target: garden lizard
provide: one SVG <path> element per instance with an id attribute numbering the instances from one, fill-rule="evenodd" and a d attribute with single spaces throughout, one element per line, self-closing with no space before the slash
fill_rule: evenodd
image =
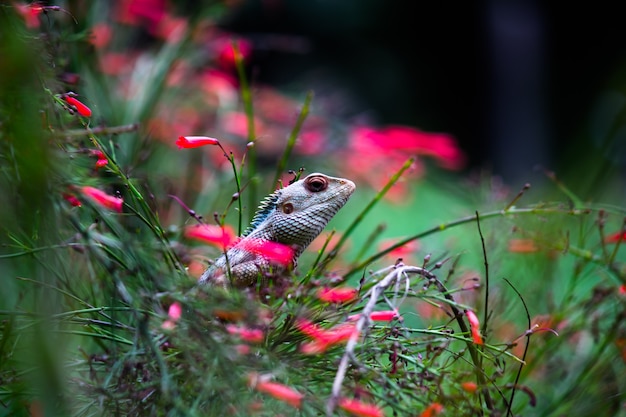
<path id="1" fill-rule="evenodd" d="M 254 285 L 261 274 L 269 271 L 280 272 L 288 268 L 295 268 L 298 258 L 311 241 L 318 236 L 330 220 L 344 205 L 355 190 L 355 184 L 350 180 L 332 177 L 319 173 L 314 173 L 272 193 L 261 202 L 249 226 L 238 241 L 220 257 L 204 272 L 199 281 L 200 284 L 212 283 L 226 287 L 231 283 L 237 287 L 246 287 Z M 284 265 L 275 263 L 260 251 L 249 251 L 250 246 L 262 246 L 265 241 L 288 246 L 290 260 Z"/>

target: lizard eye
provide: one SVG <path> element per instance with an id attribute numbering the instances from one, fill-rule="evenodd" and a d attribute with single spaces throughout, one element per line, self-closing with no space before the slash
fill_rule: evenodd
<path id="1" fill-rule="evenodd" d="M 284 214 L 291 214 L 294 210 L 293 204 L 289 203 L 286 203 L 282 205 L 281 208 Z"/>
<path id="2" fill-rule="evenodd" d="M 316 176 L 305 179 L 305 186 L 307 190 L 313 193 L 324 191 L 328 186 L 328 182 L 326 178 L 319 176 Z"/>

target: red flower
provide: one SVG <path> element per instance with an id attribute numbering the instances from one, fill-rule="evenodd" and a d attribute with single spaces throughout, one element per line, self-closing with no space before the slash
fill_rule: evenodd
<path id="1" fill-rule="evenodd" d="M 71 204 L 72 206 L 76 207 L 80 207 L 83 205 L 82 204 L 75 196 L 71 194 L 63 193 L 63 198 Z"/>
<path id="2" fill-rule="evenodd" d="M 296 326 L 300 331 L 313 339 L 311 342 L 303 344 L 300 349 L 303 354 L 317 354 L 325 352 L 330 347 L 336 344 L 347 342 L 356 331 L 356 327 L 354 323 L 349 323 L 341 324 L 332 329 L 328 330 L 324 329 L 313 323 L 305 319 L 301 319 L 296 322 Z"/>
<path id="3" fill-rule="evenodd" d="M 72 96 L 67 96 L 67 95 L 63 97 L 66 102 L 70 105 L 74 107 L 75 109 L 81 116 L 86 117 L 90 117 L 92 113 L 90 109 L 84 104 Z"/>
<path id="4" fill-rule="evenodd" d="M 237 335 L 243 340 L 247 342 L 254 343 L 259 343 L 263 341 L 265 336 L 263 331 L 259 329 L 254 329 L 242 326 L 238 326 L 231 324 L 226 325 L 226 329 L 229 333 L 233 335 Z"/>
<path id="5" fill-rule="evenodd" d="M 182 308 L 179 302 L 175 302 L 170 305 L 168 310 L 168 314 L 169 318 L 160 326 L 164 329 L 171 330 L 175 327 L 176 322 L 179 320 L 182 315 Z"/>
<path id="6" fill-rule="evenodd" d="M 86 196 L 99 205 L 107 209 L 113 210 L 118 212 L 122 212 L 123 200 L 124 199 L 109 195 L 102 191 L 96 188 L 88 186 L 81 187 L 81 192 Z"/>
<path id="7" fill-rule="evenodd" d="M 338 407 L 355 416 L 362 417 L 383 417 L 384 414 L 381 408 L 373 404 L 365 403 L 355 399 L 341 398 L 338 403 Z"/>
<path id="8" fill-rule="evenodd" d="M 98 150 L 91 150 L 90 153 L 92 156 L 96 156 L 97 160 L 95 165 L 96 169 L 104 166 L 108 164 L 108 161 L 105 155 L 102 151 Z"/>
<path id="9" fill-rule="evenodd" d="M 20 4 L 15 4 L 15 8 L 18 13 L 24 20 L 27 28 L 34 29 L 39 27 L 40 23 L 38 16 L 42 13 L 44 8 L 40 6 L 39 2 L 34 2 L 30 4 L 26 4 L 18 3 Z"/>
<path id="10" fill-rule="evenodd" d="M 469 382 L 465 382 L 461 383 L 461 388 L 465 391 L 469 393 L 474 393 L 477 391 L 478 387 L 478 386 L 475 382 L 467 381 Z"/>
<path id="11" fill-rule="evenodd" d="M 605 243 L 616 243 L 620 241 L 626 240 L 626 231 L 622 231 L 606 236 L 604 240 Z"/>
<path id="12" fill-rule="evenodd" d="M 373 321 L 390 321 L 396 318 L 403 320 L 397 309 L 395 310 L 375 311 L 370 314 L 370 319 Z M 361 316 L 361 314 L 356 314 L 348 317 L 348 320 L 353 321 L 358 320 Z"/>
<path id="13" fill-rule="evenodd" d="M 478 319 L 475 313 L 470 310 L 466 310 L 466 315 L 470 324 L 472 336 L 474 343 L 481 345 L 485 343 L 484 342 L 480 333 L 480 324 Z"/>
<path id="14" fill-rule="evenodd" d="M 437 403 L 431 403 L 420 415 L 420 417 L 432 417 L 436 416 L 442 412 L 443 411 L 443 407 L 441 404 Z"/>
<path id="15" fill-rule="evenodd" d="M 535 241 L 531 239 L 511 239 L 508 243 L 508 251 L 516 253 L 533 253 L 538 251 L 539 249 L 535 243 Z"/>
<path id="16" fill-rule="evenodd" d="M 201 147 L 208 145 L 219 145 L 219 140 L 214 138 L 203 136 L 179 136 L 178 141 L 177 139 L 176 144 L 179 148 L 187 148 L 185 149 Z"/>
<path id="17" fill-rule="evenodd" d="M 106 23 L 102 22 L 94 25 L 91 29 L 91 35 L 89 41 L 94 47 L 99 49 L 103 48 L 108 45 L 113 35 L 113 31 L 110 25 Z"/>
<path id="18" fill-rule="evenodd" d="M 223 38 L 216 40 L 214 45 L 218 56 L 218 61 L 221 67 L 229 70 L 234 68 L 236 63 L 235 58 L 235 51 L 233 47 L 233 42 L 237 47 L 241 59 L 245 61 L 250 55 L 252 51 L 252 45 L 250 41 L 241 38 L 232 40 L 224 36 Z"/>
<path id="19" fill-rule="evenodd" d="M 352 301 L 356 298 L 358 294 L 358 290 L 354 288 L 345 287 L 341 288 L 320 288 L 317 292 L 317 298 L 324 302 L 333 303 L 344 303 Z"/>
<path id="20" fill-rule="evenodd" d="M 286 266 L 292 263 L 294 256 L 294 249 L 288 245 L 261 239 L 243 239 L 238 245 L 238 247 L 249 252 L 259 255 L 271 262 L 277 263 Z"/>
<path id="21" fill-rule="evenodd" d="M 229 247 L 235 242 L 237 238 L 233 230 L 230 226 L 222 226 L 203 224 L 201 225 L 190 226 L 185 229 L 184 234 L 186 238 L 199 240 L 218 246 L 224 250 Z"/>
<path id="22" fill-rule="evenodd" d="M 273 382 L 264 380 L 264 378 L 257 375 L 257 374 L 252 373 L 248 375 L 249 385 L 256 390 L 267 394 L 296 408 L 300 408 L 302 403 L 303 395 L 295 390 L 283 384 Z"/>

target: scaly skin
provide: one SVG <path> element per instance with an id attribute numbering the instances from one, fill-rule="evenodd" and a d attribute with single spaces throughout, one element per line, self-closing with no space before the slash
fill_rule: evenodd
<path id="1" fill-rule="evenodd" d="M 318 236 L 330 220 L 344 205 L 355 190 L 355 184 L 350 180 L 332 177 L 319 173 L 312 173 L 305 178 L 276 191 L 265 198 L 259 206 L 250 226 L 244 233 L 239 241 L 206 270 L 199 280 L 199 284 L 212 284 L 228 286 L 231 281 L 234 286 L 242 288 L 254 285 L 261 274 L 270 270 L 277 272 L 284 270 L 286 266 L 273 263 L 264 256 L 244 249 L 252 244 L 265 241 L 287 245 L 293 249 L 293 258 L 287 268 L 295 268 L 298 258 L 311 241 Z M 227 272 L 230 265 L 230 280 Z"/>

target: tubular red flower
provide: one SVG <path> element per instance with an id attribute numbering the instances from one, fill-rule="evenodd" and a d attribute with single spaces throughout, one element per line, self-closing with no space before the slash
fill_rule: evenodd
<path id="1" fill-rule="evenodd" d="M 69 104 L 73 106 L 80 115 L 84 117 L 90 117 L 92 113 L 89 107 L 88 107 L 74 97 L 70 96 L 63 96 L 64 100 Z"/>
<path id="2" fill-rule="evenodd" d="M 355 399 L 341 398 L 338 403 L 339 408 L 355 416 L 362 417 L 383 417 L 384 414 L 381 408 L 376 405 L 372 404 L 365 403 L 361 401 Z"/>
<path id="3" fill-rule="evenodd" d="M 83 205 L 82 204 L 75 196 L 71 194 L 63 193 L 63 198 L 71 204 L 72 206 L 76 207 L 80 207 Z"/>
<path id="4" fill-rule="evenodd" d="M 102 191 L 96 188 L 88 186 L 81 187 L 81 192 L 86 196 L 99 205 L 105 208 L 118 212 L 122 213 L 123 201 L 124 199 L 109 195 Z"/>
<path id="5" fill-rule="evenodd" d="M 335 344 L 344 343 L 348 341 L 356 331 L 356 323 L 345 323 L 328 330 L 323 329 L 319 326 L 305 319 L 299 319 L 296 323 L 296 327 L 303 333 L 313 339 L 313 341 L 302 345 L 300 349 L 303 354 L 318 354 L 322 353 Z"/>
<path id="6" fill-rule="evenodd" d="M 260 392 L 267 394 L 296 408 L 300 408 L 302 403 L 303 395 L 292 388 L 283 384 L 264 380 L 256 374 L 250 374 L 248 377 L 250 386 Z"/>
<path id="7" fill-rule="evenodd" d="M 243 239 L 238 247 L 249 252 L 259 255 L 271 262 L 277 263 L 286 266 L 292 263 L 295 254 L 293 247 L 279 243 L 261 239 Z"/>
<path id="8" fill-rule="evenodd" d="M 469 393 L 474 393 L 477 391 L 478 387 L 478 386 L 475 382 L 467 381 L 469 382 L 465 382 L 461 383 L 461 388 L 465 391 Z"/>
<path id="9" fill-rule="evenodd" d="M 466 314 L 470 325 L 472 336 L 474 343 L 481 345 L 485 343 L 484 342 L 480 333 L 480 324 L 478 319 L 475 313 L 470 310 L 466 310 Z"/>
<path id="10" fill-rule="evenodd" d="M 370 320 L 375 321 L 390 321 L 396 318 L 403 320 L 397 309 L 395 310 L 375 311 L 370 314 Z M 353 321 L 358 320 L 361 316 L 361 314 L 355 314 L 348 317 L 348 320 Z"/>
<path id="11" fill-rule="evenodd" d="M 342 288 L 320 288 L 317 292 L 317 298 L 324 302 L 333 303 L 344 303 L 352 301 L 357 297 L 358 290 L 354 288 L 344 287 Z"/>
<path id="12" fill-rule="evenodd" d="M 95 166 L 96 168 L 100 168 L 108 164 L 108 161 L 105 155 L 102 151 L 98 150 L 91 150 L 89 155 L 95 156 L 97 159 Z"/>
<path id="13" fill-rule="evenodd" d="M 201 224 L 203 225 L 196 225 L 185 228 L 184 235 L 186 238 L 199 240 L 218 246 L 223 249 L 230 247 L 237 239 L 235 234 L 232 228 L 228 226 L 221 227 L 216 225 Z"/>
<path id="14" fill-rule="evenodd" d="M 604 242 L 607 243 L 616 243 L 620 241 L 626 240 L 626 231 L 622 231 L 611 234 L 605 237 Z"/>
<path id="15" fill-rule="evenodd" d="M 443 410 L 443 405 L 442 405 L 438 403 L 431 403 L 420 415 L 420 417 L 433 417 L 439 415 Z"/>
<path id="16" fill-rule="evenodd" d="M 38 2 L 34 2 L 29 4 L 18 3 L 14 5 L 17 12 L 21 15 L 25 22 L 27 28 L 31 29 L 35 29 L 40 26 L 39 17 L 38 17 L 43 11 L 43 7 L 40 6 Z"/>
<path id="17" fill-rule="evenodd" d="M 219 140 L 214 138 L 203 136 L 179 136 L 178 141 L 177 139 L 176 144 L 179 148 L 183 148 L 187 149 L 200 147 L 210 145 L 219 145 Z"/>
<path id="18" fill-rule="evenodd" d="M 370 319 L 374 321 L 390 321 L 396 318 L 402 318 L 397 310 L 387 310 L 385 311 L 375 311 L 370 314 Z"/>

